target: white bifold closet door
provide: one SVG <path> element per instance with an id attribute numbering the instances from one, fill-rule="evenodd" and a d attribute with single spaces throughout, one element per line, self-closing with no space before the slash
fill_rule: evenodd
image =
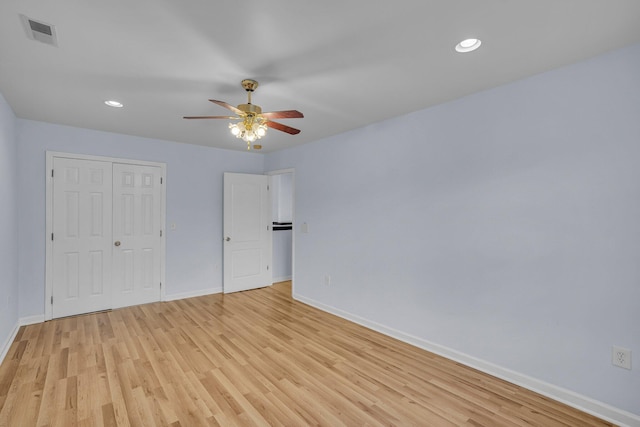
<path id="1" fill-rule="evenodd" d="M 114 163 L 110 162 L 56 157 L 53 162 L 54 169 L 53 190 L 52 279 L 52 315 L 55 318 L 160 300 L 161 252 L 161 189 L 160 184 L 161 170 L 157 167 Z"/>

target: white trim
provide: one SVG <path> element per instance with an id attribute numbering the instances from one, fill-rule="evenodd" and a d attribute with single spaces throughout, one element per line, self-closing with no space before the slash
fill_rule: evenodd
<path id="1" fill-rule="evenodd" d="M 114 163 L 159 167 L 161 171 L 161 175 L 163 182 L 161 196 L 161 216 L 160 221 L 162 230 L 161 247 L 161 265 L 160 280 L 162 284 L 160 291 L 160 301 L 164 301 L 166 297 L 166 237 L 167 233 L 166 220 L 166 190 L 167 186 L 166 173 L 167 167 L 166 163 L 155 162 L 140 160 L 98 156 L 81 154 L 50 151 L 46 151 L 46 168 L 45 172 L 46 178 L 46 228 L 45 237 L 46 241 L 45 258 L 45 311 L 43 316 L 43 320 L 52 320 L 52 307 L 50 303 L 52 294 L 53 278 L 52 262 L 53 250 L 53 245 L 50 237 L 53 230 L 53 180 L 51 176 L 51 171 L 53 168 L 53 159 L 57 157 L 84 160 L 100 161 Z"/>
<path id="2" fill-rule="evenodd" d="M 293 293 L 294 299 L 391 337 L 447 358 L 540 394 L 585 412 L 621 426 L 640 427 L 640 416 L 615 407 L 569 390 L 537 379 L 449 348 L 402 332 L 333 307 Z"/>
<path id="3" fill-rule="evenodd" d="M 37 315 L 33 316 L 25 317 L 19 319 L 14 326 L 11 333 L 7 338 L 0 348 L 0 364 L 2 363 L 7 355 L 10 348 L 14 341 L 21 326 L 24 326 L 44 322 L 44 315 Z"/>
<path id="4" fill-rule="evenodd" d="M 45 322 L 45 316 L 41 314 L 37 315 L 36 315 L 25 317 L 20 317 L 19 322 L 20 326 L 24 326 L 41 323 Z"/>
<path id="5" fill-rule="evenodd" d="M 16 337 L 20 327 L 20 323 L 16 323 L 13 328 L 11 333 L 2 345 L 0 349 L 0 364 L 3 362 L 8 353 L 8 352 Z"/>
<path id="6" fill-rule="evenodd" d="M 52 319 L 52 304 L 50 303 L 52 295 L 53 277 L 53 264 L 51 260 L 53 259 L 53 247 L 51 239 L 49 237 L 53 231 L 53 182 L 50 171 L 53 170 L 53 165 L 54 153 L 47 151 L 46 154 L 45 170 L 46 184 L 46 204 L 45 208 L 46 212 L 45 238 L 46 242 L 45 255 L 45 296 L 44 315 L 45 319 Z"/>
<path id="7" fill-rule="evenodd" d="M 295 168 L 284 168 L 286 169 L 281 169 L 267 172 L 266 174 L 269 175 L 275 175 L 291 173 L 295 173 Z"/>
<path id="8" fill-rule="evenodd" d="M 272 280 L 273 283 L 275 283 L 292 280 L 292 276 L 290 274 L 289 276 L 275 277 Z"/>
<path id="9" fill-rule="evenodd" d="M 214 294 L 222 293 L 223 287 L 216 287 L 214 288 L 209 288 L 200 290 L 181 293 L 175 294 L 165 295 L 164 301 L 172 301 L 202 296 Z"/>

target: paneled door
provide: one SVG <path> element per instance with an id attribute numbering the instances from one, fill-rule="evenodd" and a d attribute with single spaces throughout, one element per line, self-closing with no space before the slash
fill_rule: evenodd
<path id="1" fill-rule="evenodd" d="M 112 223 L 111 219 L 112 207 L 112 164 L 108 162 L 70 159 L 66 158 L 54 158 L 54 170 L 56 174 L 53 184 L 53 233 L 51 237 L 54 245 L 52 278 L 53 282 L 53 296 L 52 301 L 53 317 L 62 317 L 111 308 L 111 289 Z"/>
<path id="2" fill-rule="evenodd" d="M 272 285 L 271 259 L 272 255 L 271 202 L 269 194 L 269 176 L 232 173 L 224 173 L 223 229 L 224 237 L 223 263 L 224 267 L 223 278 L 223 292 L 227 293 L 252 289 Z"/>
<path id="3" fill-rule="evenodd" d="M 113 253 L 113 308 L 158 301 L 160 298 L 160 258 L 162 230 L 160 214 L 161 206 L 161 171 L 159 167 L 113 163 L 113 238 L 114 242 Z"/>
<path id="4" fill-rule="evenodd" d="M 119 163 L 107 160 L 79 159 L 63 157 L 52 157 L 51 252 L 47 262 L 51 262 L 50 274 L 51 288 L 51 317 L 55 318 L 157 301 L 161 299 L 162 245 L 163 210 L 162 168 L 157 166 Z"/>

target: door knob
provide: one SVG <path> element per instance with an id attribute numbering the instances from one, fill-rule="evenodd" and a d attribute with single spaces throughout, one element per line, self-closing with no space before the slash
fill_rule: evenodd
<path id="1" fill-rule="evenodd" d="M 228 243 L 231 239 L 231 238 L 227 236 L 225 239 Z"/>
<path id="2" fill-rule="evenodd" d="M 113 244 L 118 247 L 119 246 L 121 245 L 121 242 L 119 241 L 117 241 Z"/>

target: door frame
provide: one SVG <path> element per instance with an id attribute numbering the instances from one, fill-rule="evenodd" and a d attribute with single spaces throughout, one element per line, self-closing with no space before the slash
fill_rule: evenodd
<path id="1" fill-rule="evenodd" d="M 161 190 L 161 204 L 160 221 L 162 233 L 160 252 L 161 263 L 160 272 L 160 276 L 162 285 L 160 291 L 160 301 L 165 301 L 166 275 L 166 202 L 166 163 L 120 158 L 51 151 L 46 151 L 45 173 L 46 179 L 46 215 L 45 238 L 46 242 L 45 259 L 45 306 L 44 317 L 45 321 L 53 318 L 51 299 L 53 290 L 53 243 L 51 237 L 53 230 L 53 183 L 52 174 L 54 158 L 58 157 L 79 160 L 88 160 L 137 165 L 159 167 L 161 171 L 161 175 L 163 182 Z"/>
<path id="2" fill-rule="evenodd" d="M 288 168 L 284 169 L 281 169 L 270 171 L 266 173 L 269 176 L 287 174 L 291 173 L 292 177 L 291 191 L 292 205 L 292 249 L 291 282 L 292 286 L 291 288 L 292 296 L 296 295 L 295 294 L 295 258 L 296 250 L 295 252 L 296 238 L 296 203 L 295 196 L 296 176 L 294 168 Z M 272 191 L 272 198 L 274 197 Z"/>

